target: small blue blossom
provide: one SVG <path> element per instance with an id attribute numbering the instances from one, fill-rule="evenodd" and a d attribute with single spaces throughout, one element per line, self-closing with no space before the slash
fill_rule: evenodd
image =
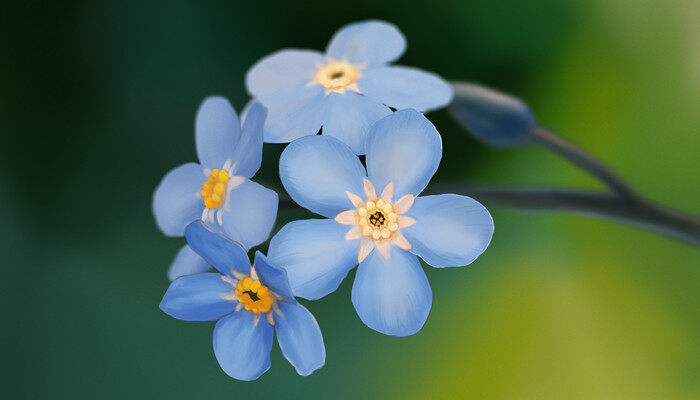
<path id="1" fill-rule="evenodd" d="M 267 56 L 257 62 L 247 73 L 246 84 L 249 93 L 270 110 L 265 127 L 265 141 L 275 143 L 289 142 L 307 135 L 315 135 L 323 126 L 323 133 L 335 137 L 346 144 L 357 154 L 365 154 L 365 138 L 372 124 L 395 109 L 414 108 L 423 112 L 448 105 L 452 97 L 452 87 L 435 74 L 409 67 L 387 65 L 402 55 L 406 47 L 405 37 L 394 25 L 380 21 L 365 21 L 350 24 L 340 29 L 332 38 L 324 54 L 313 50 L 284 49 Z"/>
<path id="2" fill-rule="evenodd" d="M 174 318 L 189 321 L 217 321 L 213 335 L 213 344 L 215 355 L 222 369 L 231 377 L 241 380 L 254 380 L 269 369 L 274 329 L 283 354 L 300 375 L 307 376 L 325 364 L 325 347 L 318 323 L 310 312 L 296 301 L 290 287 L 286 271 L 274 265 L 261 253 L 257 251 L 253 267 L 244 248 L 227 238 L 209 229 L 200 221 L 195 221 L 186 228 L 185 234 L 190 247 L 214 267 L 219 273 L 203 273 L 181 277 L 173 281 L 164 296 L 159 308 Z"/>
<path id="3" fill-rule="evenodd" d="M 382 333 L 395 336 L 407 336 L 418 332 L 425 323 L 432 304 L 432 291 L 417 256 L 433 267 L 463 266 L 471 263 L 488 247 L 495 227 L 489 212 L 478 202 L 468 197 L 451 194 L 416 197 L 426 186 L 438 167 L 442 151 L 441 138 L 432 124 L 418 111 L 407 109 L 386 116 L 375 124 L 368 135 L 366 159 L 367 171 L 350 148 L 336 139 L 328 136 L 308 136 L 292 142 L 284 151 L 280 160 L 280 175 L 285 189 L 298 204 L 327 218 L 295 221 L 284 226 L 271 240 L 268 255 L 272 262 L 286 269 L 295 295 L 308 299 L 318 299 L 336 290 L 351 268 L 359 264 L 352 290 L 352 302 L 359 316 L 367 326 Z"/>
<path id="4" fill-rule="evenodd" d="M 276 193 L 250 180 L 260 167 L 262 158 L 263 132 L 266 109 L 258 103 L 253 103 L 246 115 L 242 128 L 235 111 L 226 99 L 219 97 L 209 97 L 203 102 L 196 115 L 195 134 L 197 153 L 200 163 L 187 163 L 175 168 L 167 173 L 156 189 L 153 198 L 153 210 L 158 227 L 168 236 L 182 236 L 186 226 L 199 218 L 212 227 L 248 248 L 263 242 L 268 238 L 277 215 L 278 197 Z M 173 278 L 206 270 L 206 264 L 184 246 L 178 254 L 169 271 L 169 276 Z"/>

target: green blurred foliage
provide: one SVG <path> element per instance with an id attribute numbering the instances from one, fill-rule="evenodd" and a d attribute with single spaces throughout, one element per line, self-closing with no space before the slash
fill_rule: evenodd
<path id="1" fill-rule="evenodd" d="M 332 33 L 347 22 L 376 17 L 396 23 L 408 37 L 409 49 L 400 62 L 434 71 L 449 79 L 478 81 L 528 100 L 541 122 L 601 157 L 650 198 L 698 214 L 699 83 L 700 31 L 697 26 L 698 2 L 691 0 L 536 1 L 326 2 L 311 0 L 297 2 L 31 2 L 4 2 L 0 7 L 1 65 L 0 210 L 3 251 L 2 308 L 3 398 L 100 399 L 147 398 L 281 398 L 692 399 L 700 397 L 699 260 L 697 250 L 657 235 L 612 223 L 578 216 L 527 214 L 492 207 L 497 229 L 491 248 L 470 267 L 440 270 L 425 268 L 435 292 L 433 310 L 423 331 L 410 338 L 389 338 L 367 329 L 349 303 L 353 272 L 334 295 L 307 305 L 322 326 L 328 354 L 326 366 L 309 377 L 298 377 L 274 345 L 271 370 L 254 383 L 238 382 L 227 377 L 217 366 L 211 347 L 212 323 L 186 323 L 167 317 L 156 307 L 168 284 L 164 272 L 183 240 L 164 238 L 155 227 L 150 210 L 151 192 L 167 169 L 194 159 L 193 120 L 198 103 L 207 95 L 224 94 L 240 109 L 248 99 L 242 82 L 247 68 L 260 57 L 282 47 L 323 48 Z M 435 180 L 600 187 L 588 177 L 541 149 L 494 150 L 474 141 L 441 111 L 429 115 L 444 137 L 444 158 Z M 280 190 L 276 164 L 283 145 L 266 145 L 264 163 L 257 180 Z M 287 213 L 279 216 L 278 225 L 305 215 Z"/>

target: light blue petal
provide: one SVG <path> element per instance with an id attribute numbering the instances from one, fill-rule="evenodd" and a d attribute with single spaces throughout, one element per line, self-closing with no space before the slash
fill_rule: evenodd
<path id="1" fill-rule="evenodd" d="M 264 125 L 267 111 L 259 102 L 254 102 L 246 111 L 246 117 L 243 124 L 242 133 L 231 158 L 235 165 L 234 174 L 248 178 L 252 177 L 259 170 L 262 160 L 262 156 Z"/>
<path id="2" fill-rule="evenodd" d="M 362 321 L 369 327 L 379 332 L 393 336 L 408 336 L 419 332 L 423 326 L 429 314 L 432 303 L 432 292 L 426 276 L 417 257 L 392 245 L 389 260 L 384 260 L 378 251 L 373 251 L 359 266 L 352 290 L 352 302 Z"/>
<path id="3" fill-rule="evenodd" d="M 268 114 L 265 126 L 264 141 L 270 143 L 286 143 L 304 136 L 317 134 L 321 127 L 325 106 L 326 95 L 322 86 L 318 85 L 311 86 L 302 85 L 295 87 L 274 92 L 259 98 L 260 102 L 268 108 Z"/>
<path id="4" fill-rule="evenodd" d="M 218 319 L 234 311 L 237 302 L 226 300 L 222 297 L 233 293 L 234 289 L 230 283 L 224 281 L 219 273 L 202 273 L 200 274 L 181 277 L 172 282 L 164 296 L 159 306 L 162 311 L 175 318 L 188 321 L 209 321 Z"/>
<path id="5" fill-rule="evenodd" d="M 225 373 L 236 379 L 249 381 L 257 378 L 270 368 L 270 355 L 273 339 L 273 327 L 262 317 L 258 323 L 254 324 L 253 313 L 242 310 L 233 313 L 218 321 L 215 327 L 213 335 L 213 346 L 215 355 L 221 367 Z"/>
<path id="6" fill-rule="evenodd" d="M 316 135 L 299 139 L 287 145 L 280 158 L 280 177 L 286 190 L 295 202 L 311 211 L 330 218 L 334 217 L 339 213 L 354 207 L 347 195 L 346 190 L 360 196 L 363 192 L 363 179 L 366 175 L 364 167 L 357 157 L 349 147 L 333 137 L 321 135 Z"/>
<path id="7" fill-rule="evenodd" d="M 417 221 L 414 225 L 402 229 L 402 232 L 412 246 L 411 252 L 421 257 L 427 264 L 437 267 L 463 266 L 471 263 L 488 247 L 494 231 L 494 225 L 491 216 L 486 208 L 474 199 L 464 196 L 452 194 L 418 197 L 411 209 L 406 213 Z"/>
<path id="8" fill-rule="evenodd" d="M 347 145 L 357 154 L 364 154 L 366 137 L 372 125 L 381 118 L 391 113 L 390 109 L 382 104 L 368 97 L 349 91 L 343 94 L 337 93 L 329 93 L 323 121 L 323 134 L 335 137 Z"/>
<path id="9" fill-rule="evenodd" d="M 394 182 L 394 198 L 397 199 L 406 194 L 418 195 L 426 186 L 437 169 L 442 155 L 442 144 L 440 136 L 431 122 L 420 113 L 411 109 L 405 109 L 394 113 L 378 121 L 372 128 L 368 137 L 366 149 L 366 160 L 369 177 L 376 188 L 384 188 L 389 182 Z"/>
<path id="10" fill-rule="evenodd" d="M 172 281 L 182 276 L 194 275 L 205 272 L 211 269 L 211 266 L 202 258 L 198 255 L 188 246 L 184 245 L 178 252 L 168 271 L 168 279 Z"/>
<path id="11" fill-rule="evenodd" d="M 249 93 L 255 97 L 260 97 L 278 90 L 305 84 L 314 80 L 314 74 L 317 67 L 317 63 L 321 63 L 325 62 L 325 58 L 320 52 L 308 50 L 290 49 L 283 49 L 267 56 L 261 59 L 252 66 L 248 71 L 246 75 L 246 87 Z"/>
<path id="12" fill-rule="evenodd" d="M 251 265 L 245 249 L 239 244 L 211 230 L 200 220 L 192 223 L 186 228 L 185 233 L 186 238 L 189 245 L 193 250 L 221 273 L 230 276 L 233 270 L 244 274 L 250 274 L 250 269 Z"/>
<path id="13" fill-rule="evenodd" d="M 325 52 L 336 60 L 346 59 L 355 64 L 379 64 L 391 62 L 399 58 L 406 48 L 406 40 L 397 27 L 389 23 L 381 21 L 363 21 L 346 25 L 334 34 Z"/>
<path id="14" fill-rule="evenodd" d="M 261 283 L 266 286 L 275 293 L 287 300 L 294 303 L 296 302 L 288 279 L 286 270 L 271 264 L 269 260 L 262 253 L 258 251 L 255 256 L 255 269 Z"/>
<path id="15" fill-rule="evenodd" d="M 306 376 L 325 365 L 325 348 L 320 328 L 315 318 L 307 309 L 299 304 L 281 303 L 280 308 L 283 315 L 275 315 L 275 327 L 281 350 L 286 359 L 294 366 L 299 375 Z"/>
<path id="16" fill-rule="evenodd" d="M 152 206 L 157 225 L 166 236 L 182 236 L 185 228 L 188 224 L 200 218 L 204 207 L 203 200 L 200 195 L 201 186 L 206 177 L 201 166 L 195 163 L 187 163 L 173 169 L 166 174 L 156 189 L 153 198 Z"/>
<path id="17" fill-rule="evenodd" d="M 330 219 L 324 220 L 313 219 L 294 221 L 284 226 L 271 240 L 268 252 L 268 257 L 272 263 L 286 270 L 294 295 L 311 300 L 320 298 L 336 290 L 351 268 L 357 265 L 357 261 L 360 239 L 346 240 L 345 235 L 350 230 L 350 226 L 342 225 Z"/>
<path id="18" fill-rule="evenodd" d="M 204 100 L 197 113 L 195 125 L 196 147 L 198 157 L 202 165 L 209 168 L 221 168 L 227 160 L 232 158 L 236 144 L 241 136 L 239 119 L 234 109 L 224 97 L 214 96 Z"/>
<path id="19" fill-rule="evenodd" d="M 377 68 L 369 68 L 363 72 L 362 76 L 358 82 L 358 86 L 363 94 L 396 109 L 413 108 L 423 112 L 434 109 L 443 107 L 449 104 L 453 95 L 453 89 L 445 80 L 433 73 L 414 68 L 399 66 L 386 66 Z"/>
<path id="20" fill-rule="evenodd" d="M 222 221 L 222 228 L 228 237 L 240 243 L 244 248 L 248 249 L 267 240 L 276 219 L 278 204 L 278 195 L 272 190 L 266 188 L 252 181 L 247 180 L 228 193 L 225 203 Z"/>

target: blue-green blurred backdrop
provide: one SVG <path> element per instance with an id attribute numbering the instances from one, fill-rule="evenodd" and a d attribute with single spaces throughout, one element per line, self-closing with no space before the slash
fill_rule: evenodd
<path id="1" fill-rule="evenodd" d="M 423 331 L 410 338 L 389 338 L 364 327 L 350 304 L 351 278 L 334 295 L 306 304 L 322 325 L 327 349 L 327 366 L 306 378 L 298 377 L 274 345 L 271 370 L 254 383 L 236 382 L 218 368 L 211 346 L 212 323 L 186 323 L 169 318 L 156 307 L 168 284 L 165 272 L 182 240 L 164 238 L 156 228 L 149 208 L 153 189 L 167 169 L 194 159 L 193 117 L 203 97 L 222 93 L 240 109 L 248 99 L 242 82 L 247 68 L 262 56 L 282 47 L 323 48 L 334 30 L 351 21 L 377 17 L 397 24 L 408 38 L 408 50 L 400 62 L 434 71 L 451 80 L 477 81 L 527 99 L 541 122 L 603 158 L 649 198 L 689 212 L 700 213 L 698 170 L 700 143 L 700 4 L 695 0 L 551 0 L 355 1 L 306 1 L 279 2 L 118 1 L 4 2 L 0 7 L 0 163 L 0 210 L 3 253 L 1 290 L 2 398 L 85 399 L 381 398 L 386 399 L 466 398 L 485 399 L 700 399 L 700 258 L 697 250 L 666 238 L 613 223 L 576 216 L 522 213 L 490 206 L 497 228 L 491 247 L 470 267 L 439 270 L 426 268 L 434 293 L 433 310 Z M 444 157 L 434 181 L 553 185 L 598 188 L 597 183 L 542 149 L 492 150 L 468 137 L 442 110 L 428 115 L 444 137 Z M 276 166 L 282 145 L 267 145 L 259 181 L 279 190 Z M 278 225 L 300 215 L 280 214 Z"/>

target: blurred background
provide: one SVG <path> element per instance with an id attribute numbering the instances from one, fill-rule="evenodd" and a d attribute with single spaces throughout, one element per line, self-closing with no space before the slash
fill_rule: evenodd
<path id="1" fill-rule="evenodd" d="M 478 0 L 381 2 L 358 0 L 353 2 L 289 1 L 275 5 L 260 1 L 238 2 L 139 1 L 5 2 L 0 6 L 0 163 L 0 231 L 4 256 L 1 286 L 2 397 L 10 399 L 257 398 L 700 399 L 700 259 L 698 250 L 665 237 L 609 222 L 579 216 L 525 213 L 490 206 L 497 228 L 491 247 L 469 268 L 426 269 L 434 294 L 433 310 L 423 331 L 409 338 L 389 338 L 364 327 L 349 302 L 353 271 L 338 291 L 318 302 L 304 302 L 321 324 L 327 349 L 327 366 L 308 377 L 298 377 L 274 344 L 271 369 L 255 382 L 238 382 L 226 376 L 216 363 L 211 345 L 212 323 L 187 323 L 167 317 L 157 306 L 167 287 L 166 270 L 184 240 L 163 237 L 151 215 L 151 192 L 168 169 L 195 159 L 193 128 L 195 110 L 206 95 L 223 94 L 240 110 L 247 100 L 243 75 L 258 58 L 284 47 L 323 49 L 334 31 L 349 22 L 376 17 L 396 23 L 408 38 L 408 50 L 399 63 L 431 70 L 450 80 L 475 81 L 526 99 L 542 124 L 598 155 L 650 199 L 687 212 L 700 214 L 698 168 L 700 144 L 700 4 L 695 0 L 490 1 Z M 537 148 L 494 150 L 472 139 L 442 110 L 428 115 L 442 134 L 445 147 L 442 164 L 433 182 L 505 183 L 600 188 L 596 182 L 548 152 Z M 255 180 L 281 191 L 276 165 L 283 145 L 265 145 L 263 165 Z M 281 212 L 276 227 L 307 214 Z"/>

